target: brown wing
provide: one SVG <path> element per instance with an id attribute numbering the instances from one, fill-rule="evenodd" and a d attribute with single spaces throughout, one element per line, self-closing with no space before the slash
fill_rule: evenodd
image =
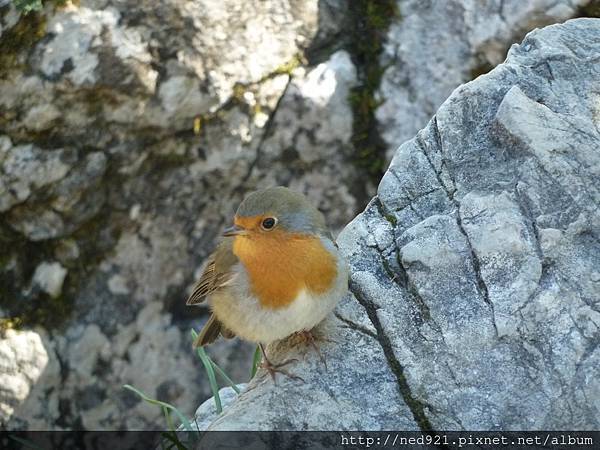
<path id="1" fill-rule="evenodd" d="M 213 313 L 193 343 L 194 348 L 212 343 L 218 338 L 220 334 L 229 339 L 235 336 L 231 331 L 223 326 L 219 321 Z"/>
<path id="2" fill-rule="evenodd" d="M 232 270 L 233 265 L 239 261 L 233 253 L 232 248 L 233 238 L 225 238 L 219 245 L 215 251 L 209 256 L 207 265 L 199 280 L 195 286 L 192 293 L 185 303 L 188 305 L 192 305 L 200 303 L 204 301 L 206 297 L 228 283 L 232 278 L 234 274 Z"/>

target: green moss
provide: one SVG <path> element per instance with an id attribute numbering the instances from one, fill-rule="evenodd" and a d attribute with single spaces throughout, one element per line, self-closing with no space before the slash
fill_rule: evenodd
<path id="1" fill-rule="evenodd" d="M 290 60 L 279 66 L 272 72 L 266 77 L 273 78 L 274 76 L 286 74 L 291 75 L 294 70 L 306 62 L 302 54 L 295 54 Z"/>
<path id="2" fill-rule="evenodd" d="M 355 163 L 362 168 L 376 181 L 380 180 L 385 168 L 385 156 L 386 146 L 378 131 L 375 116 L 375 112 L 381 103 L 375 97 L 385 68 L 380 65 L 379 58 L 382 51 L 386 33 L 390 24 L 399 14 L 395 1 L 385 0 L 364 0 L 351 3 L 350 10 L 354 24 L 354 30 L 349 49 L 357 68 L 358 85 L 350 91 L 349 101 L 353 111 L 353 131 L 352 142 L 355 149 Z"/>
<path id="3" fill-rule="evenodd" d="M 23 16 L 16 25 L 6 31 L 0 38 L 0 78 L 4 77 L 7 72 L 12 69 L 19 69 L 22 65 L 19 56 L 23 51 L 31 48 L 46 34 L 46 18 L 40 14 L 35 13 Z"/>
<path id="4" fill-rule="evenodd" d="M 243 96 L 247 90 L 247 86 L 244 84 L 237 82 L 233 85 L 232 92 L 232 96 L 234 99 L 238 101 L 243 102 L 244 98 Z"/>
<path id="5" fill-rule="evenodd" d="M 579 8 L 575 17 L 581 17 L 600 18 L 600 0 L 591 0 L 588 4 Z"/>
<path id="6" fill-rule="evenodd" d="M 65 6 L 69 3 L 69 0 L 50 0 L 51 3 L 57 8 L 61 8 Z M 71 0 L 70 4 L 71 3 L 76 6 L 78 6 L 80 5 L 80 1 L 78 0 Z"/>
<path id="7" fill-rule="evenodd" d="M 390 214 L 387 214 L 384 216 L 387 221 L 394 227 L 396 226 L 397 222 L 397 221 L 396 217 Z"/>
<path id="8" fill-rule="evenodd" d="M 42 6 L 42 0 L 13 0 L 16 8 L 23 13 L 16 25 L 4 32 L 0 39 L 0 78 L 4 78 L 9 71 L 15 69 L 21 69 L 23 65 L 19 57 L 23 52 L 30 49 L 42 38 L 46 35 L 46 16 L 41 12 Z M 45 3 L 52 4 L 55 10 L 63 7 L 69 3 L 69 0 L 47 0 Z M 79 5 L 79 0 L 71 1 L 73 5 Z"/>
<path id="9" fill-rule="evenodd" d="M 13 0 L 14 5 L 19 12 L 26 14 L 33 11 L 40 11 L 43 7 L 42 0 Z"/>
<path id="10" fill-rule="evenodd" d="M 35 288 L 29 293 L 27 289 L 38 265 L 44 261 L 56 261 L 56 250 L 59 240 L 51 239 L 35 242 L 29 241 L 0 220 L 0 248 L 8 248 L 10 252 L 0 252 L 0 304 L 5 315 L 0 322 L 0 329 L 13 328 L 19 329 L 40 325 L 48 329 L 55 329 L 60 327 L 71 318 L 76 294 L 81 291 L 82 283 L 90 279 L 90 274 L 105 256 L 114 246 L 118 240 L 118 229 L 124 229 L 127 214 L 123 214 L 124 219 L 111 217 L 106 208 L 94 218 L 84 224 L 72 234 L 71 238 L 75 240 L 79 248 L 80 257 L 70 262 L 62 263 L 69 269 L 64 281 L 61 295 L 53 298 Z"/>
<path id="11" fill-rule="evenodd" d="M 105 107 L 111 108 L 118 106 L 119 102 L 115 97 L 115 95 L 110 88 L 99 86 L 81 93 L 80 95 L 86 107 L 87 113 L 90 116 L 102 116 Z"/>
<path id="12" fill-rule="evenodd" d="M 0 318 L 0 335 L 4 332 L 9 329 L 17 329 L 15 330 L 21 329 L 23 324 L 21 319 L 17 318 Z"/>
<path id="13" fill-rule="evenodd" d="M 490 63 L 486 61 L 481 61 L 478 65 L 471 69 L 471 79 L 473 80 L 480 76 L 489 72 L 494 68 Z"/>
<path id="14" fill-rule="evenodd" d="M 30 300 L 32 306 L 13 319 L 18 321 L 20 327 L 28 327 L 41 325 L 48 329 L 54 329 L 60 326 L 66 319 L 70 317 L 73 307 L 73 299 L 66 296 L 61 296 L 53 298 L 45 294 L 40 294 L 37 298 Z"/>
<path id="15" fill-rule="evenodd" d="M 17 258 L 18 269 L 12 271 L 8 266 L 0 267 L 0 302 L 7 317 L 3 317 L 0 321 L 0 330 L 10 328 L 18 329 L 31 326 L 42 325 L 48 328 L 54 328 L 61 324 L 65 318 L 69 318 L 72 308 L 72 300 L 65 295 L 53 298 L 42 292 L 32 291 L 27 293 L 24 289 L 29 284 L 37 264 L 44 260 L 52 260 L 51 243 L 33 243 L 22 240 L 13 239 L 11 245 Z M 64 283 L 67 284 L 70 273 Z"/>
<path id="16" fill-rule="evenodd" d="M 42 10 L 44 4 L 51 4 L 56 8 L 60 8 L 65 6 L 70 0 L 44 0 L 46 1 L 38 0 L 13 0 L 13 3 L 18 11 L 26 15 L 32 12 L 37 12 Z M 79 7 L 79 0 L 75 0 L 71 2 Z"/>

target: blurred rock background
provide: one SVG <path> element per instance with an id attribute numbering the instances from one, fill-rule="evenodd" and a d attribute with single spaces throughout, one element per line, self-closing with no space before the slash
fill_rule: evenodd
<path id="1" fill-rule="evenodd" d="M 503 60 L 508 47 L 534 28 L 574 17 L 600 15 L 598 2 L 570 0 L 455 0 L 443 1 L 241 0 L 83 1 L 45 1 L 40 11 L 21 14 L 13 2 L 0 1 L 0 313 L 0 429 L 148 429 L 164 424 L 159 410 L 143 403 L 121 387 L 127 382 L 191 415 L 197 405 L 210 394 L 206 376 L 190 346 L 189 328 L 202 326 L 205 309 L 185 308 L 184 301 L 203 262 L 246 192 L 278 183 L 306 192 L 325 213 L 332 228 L 337 231 L 365 207 L 397 146 L 415 134 L 457 86 L 486 72 Z M 254 347 L 236 340 L 211 346 L 209 353 L 237 381 L 247 381 Z"/>

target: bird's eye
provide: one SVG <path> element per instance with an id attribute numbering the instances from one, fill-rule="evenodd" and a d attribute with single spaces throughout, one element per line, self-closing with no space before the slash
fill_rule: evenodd
<path id="1" fill-rule="evenodd" d="M 273 217 L 267 217 L 262 221 L 261 226 L 264 230 L 270 230 L 273 228 L 274 228 L 277 223 L 277 219 Z"/>

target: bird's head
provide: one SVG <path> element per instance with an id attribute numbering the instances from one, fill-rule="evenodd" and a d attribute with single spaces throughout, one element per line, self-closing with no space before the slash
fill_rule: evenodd
<path id="1" fill-rule="evenodd" d="M 254 192 L 247 196 L 240 205 L 235 215 L 233 226 L 224 231 L 224 236 L 233 236 L 251 239 L 274 240 L 294 235 L 324 236 L 328 234 L 323 216 L 304 195 L 284 187 L 273 187 Z"/>

